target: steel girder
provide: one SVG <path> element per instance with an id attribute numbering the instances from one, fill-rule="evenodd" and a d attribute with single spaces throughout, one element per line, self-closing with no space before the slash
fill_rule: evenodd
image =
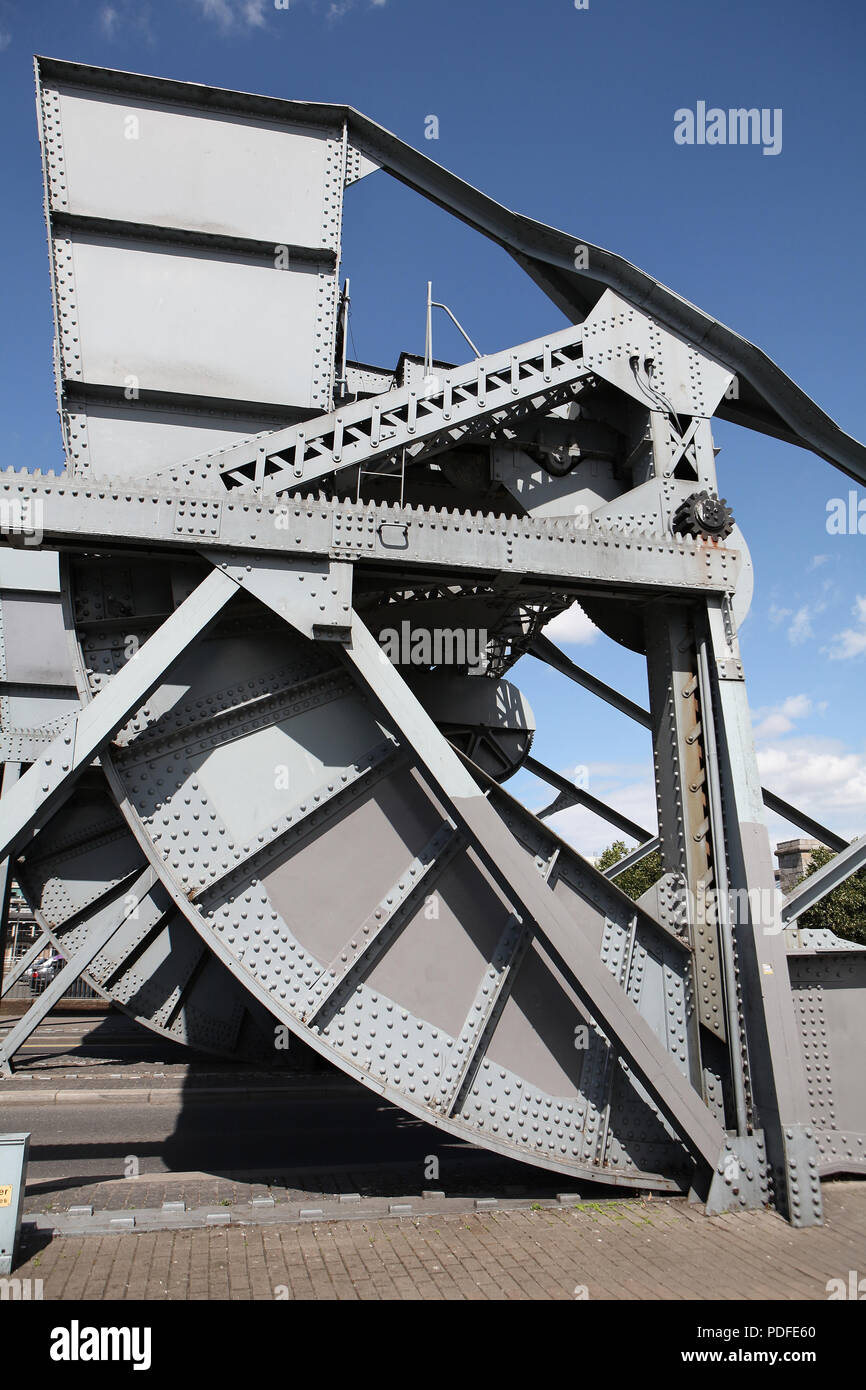
<path id="1" fill-rule="evenodd" d="M 89 985 L 131 1017 L 167 1039 L 203 1051 L 268 1064 L 274 1061 L 274 1025 L 270 1014 L 248 995 L 205 947 L 159 882 L 138 902 L 127 901 L 133 885 L 154 870 L 131 834 L 100 773 L 95 771 L 78 785 L 71 797 L 31 841 L 16 862 L 15 874 L 35 913 L 48 941 L 78 968 Z M 10 1070 L 16 1049 L 40 1020 L 42 996 L 38 996 L 20 1033 L 4 1042 L 1 1065 Z M 114 924 L 110 937 L 93 956 L 91 948 L 106 924 Z"/>
<path id="2" fill-rule="evenodd" d="M 866 448 L 844 432 L 768 356 L 755 346 L 626 260 L 576 234 L 562 232 L 504 207 L 348 105 L 290 101 L 252 94 L 226 91 L 42 57 L 36 59 L 38 89 L 52 99 L 49 115 L 43 116 L 45 145 L 62 144 L 57 91 L 81 88 L 116 94 L 122 102 L 155 100 L 199 111 L 234 113 L 246 121 L 257 117 L 291 126 L 342 131 L 349 152 L 347 180 L 379 167 L 506 249 L 569 318 L 579 322 L 609 288 L 735 374 L 740 384 L 739 399 L 722 402 L 718 413 L 746 426 L 805 446 L 860 481 L 866 481 Z M 64 175 L 61 159 L 55 159 L 52 177 L 62 186 Z M 339 219 L 336 213 L 330 215 L 331 226 Z"/>
<path id="3" fill-rule="evenodd" d="M 130 819 L 140 841 L 169 873 L 171 894 L 218 955 L 278 1017 L 317 1048 L 410 1109 L 463 1136 L 471 1135 L 516 1156 L 527 1152 L 551 1166 L 603 1176 L 604 1162 L 595 1169 L 596 1132 L 582 1123 L 592 1099 L 537 1089 L 534 1103 L 548 1109 L 547 1139 L 534 1145 L 526 1104 L 507 1101 L 534 1081 L 505 1067 L 502 1116 L 471 1117 L 463 1096 L 464 1060 L 492 1075 L 491 1037 L 498 1034 L 505 1056 L 523 1057 L 533 1035 L 523 1020 L 531 1004 L 514 992 L 512 952 L 524 959 L 531 946 L 529 931 L 517 932 L 512 903 L 489 881 L 468 842 L 450 825 L 416 769 L 416 745 L 381 726 L 339 666 L 266 628 L 256 654 L 248 641 L 241 690 L 284 689 L 284 695 L 246 698 L 224 681 L 239 652 L 236 639 L 206 641 L 170 687 L 187 686 L 186 700 L 153 730 L 157 740 L 123 731 L 124 754 L 105 765 L 126 805 L 141 805 L 140 790 L 147 785 L 146 812 Z M 555 1070 L 560 1088 L 574 1085 L 586 1059 L 574 1045 L 575 1030 L 599 1027 L 576 1000 L 558 1026 L 571 1049 Z M 401 1004 L 418 1046 L 406 1058 L 392 1049 L 386 1026 L 376 1020 Z M 276 599 L 280 571 L 250 567 L 238 573 L 246 587 Z M 496 1013 L 478 1018 L 473 998 L 490 990 L 483 969 L 485 950 L 504 979 L 490 1001 Z M 652 1177 L 663 1186 L 686 1181 L 692 1169 L 681 1146 L 674 1141 L 671 1174 Z M 238 762 L 251 795 L 207 766 L 227 755 Z M 630 1132 L 663 1146 L 664 1129 L 651 1110 Z M 81 655 L 91 669 L 123 656 L 96 640 Z M 668 933 L 661 933 L 657 950 L 682 969 L 685 948 Z M 453 971 L 468 950 L 478 962 L 479 982 L 461 981 Z M 337 884 L 326 871 L 329 833 L 338 843 L 343 869 Z M 538 991 L 556 988 L 547 967 L 525 963 Z M 427 982 L 422 961 L 430 950 L 450 963 Z M 619 934 L 628 934 L 635 908 L 618 899 Z M 262 789 L 285 765 L 288 788 L 274 787 L 264 806 Z M 234 847 L 223 848 L 212 824 L 230 821 Z M 260 924 L 255 945 L 242 920 L 254 910 Z M 640 1182 L 640 1170 L 623 1157 L 624 1181 Z M 278 747 L 289 763 L 274 762 L 274 729 L 282 734 Z M 382 997 L 377 970 L 390 982 L 391 1001 Z M 392 669 L 375 646 L 376 673 Z M 342 768 L 332 760 L 348 739 Z M 432 1053 L 425 1077 L 423 1043 Z M 530 864 L 537 893 L 545 887 Z M 199 822 L 205 843 L 191 839 Z M 606 1066 L 606 1089 L 617 1079 Z M 664 1052 L 655 1065 L 671 1066 Z M 414 1010 L 405 1005 L 420 990 Z M 455 758 L 443 743 L 441 757 Z M 461 772 L 463 789 L 474 784 Z"/>
<path id="4" fill-rule="evenodd" d="M 700 1191 L 713 1209 L 772 1200 L 797 1224 L 820 1219 L 818 1172 L 861 1167 L 866 1122 L 843 1047 L 856 1015 L 863 952 L 781 930 L 736 636 L 752 591 L 749 555 L 741 535 L 680 534 L 682 504 L 717 485 L 709 415 L 731 413 L 724 395 L 733 371 L 741 376 L 739 419 L 810 445 L 858 477 L 863 454 L 754 348 L 595 247 L 592 274 L 575 274 L 570 239 L 507 213 L 348 109 L 277 102 L 38 60 L 39 93 L 69 475 L 61 480 L 5 473 L 0 483 L 5 532 L 62 551 L 62 598 L 25 553 L 0 550 L 4 652 L 3 741 L 8 760 L 34 764 L 0 806 L 14 869 L 56 945 L 108 996 L 158 1031 L 195 1045 L 262 1056 L 284 1027 L 374 1090 L 450 1133 L 561 1172 L 624 1185 Z M 504 741 L 514 734 L 503 675 L 525 649 L 581 679 L 538 633 L 576 595 L 605 632 L 648 655 L 650 712 L 585 677 L 583 682 L 652 729 L 660 823 L 662 853 L 665 875 L 636 905 L 449 744 L 431 716 L 442 707 L 401 656 L 393 666 L 374 638 L 395 613 L 422 622 L 459 605 L 462 625 L 488 626 L 488 673 Z M 334 305 L 343 188 L 378 164 L 503 243 L 581 324 L 418 382 L 365 374 L 368 399 L 333 408 Z M 183 362 L 146 303 L 157 254 L 182 306 L 217 285 L 250 306 L 237 344 L 222 344 L 223 396 L 211 398 L 216 338 L 192 336 Z M 190 204 L 182 169 L 208 139 L 250 148 L 245 189 L 204 182 Z M 297 329 L 279 380 L 258 349 L 280 338 L 261 287 L 272 250 L 286 250 L 291 274 L 272 300 L 280 315 L 291 299 Z M 315 195 L 279 227 L 262 179 L 272 136 Z M 27 667 L 20 638 L 20 601 L 38 603 L 75 656 Z M 121 177 L 110 117 L 122 108 L 152 135 Z M 401 505 L 350 500 L 357 471 L 401 477 Z M 842 1077 L 840 1105 L 813 1075 L 816 1018 L 827 1076 Z M 550 444 L 571 451 L 565 472 L 550 461 Z M 136 386 L 126 397 L 117 363 L 128 364 Z M 81 152 L 98 146 L 105 159 L 91 167 Z"/>

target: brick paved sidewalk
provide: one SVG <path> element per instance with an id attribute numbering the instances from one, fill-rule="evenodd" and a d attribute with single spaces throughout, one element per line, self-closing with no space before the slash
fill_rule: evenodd
<path id="1" fill-rule="evenodd" d="M 335 1221 L 282 1226 L 239 1225 L 208 1230 L 49 1238 L 39 1234 L 27 1236 L 15 1277 L 43 1280 L 44 1299 L 295 1299 L 570 1300 L 584 1288 L 589 1299 L 825 1300 L 828 1279 L 847 1279 L 850 1269 L 866 1275 L 866 1183 L 844 1182 L 825 1185 L 825 1226 L 796 1231 L 771 1212 L 745 1212 L 710 1218 L 686 1202 L 629 1200 L 576 1206 L 367 1221 Z"/>

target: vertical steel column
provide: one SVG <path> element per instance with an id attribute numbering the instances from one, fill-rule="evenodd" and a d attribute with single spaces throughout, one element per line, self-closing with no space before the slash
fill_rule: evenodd
<path id="1" fill-rule="evenodd" d="M 772 853 L 766 824 L 751 722 L 738 643 L 727 599 L 712 599 L 707 605 L 709 673 L 715 703 L 721 797 L 724 815 L 733 930 L 738 968 L 739 1009 L 745 1028 L 756 1121 L 762 1129 L 775 1186 L 775 1205 L 797 1226 L 821 1223 L 822 1207 L 816 1148 L 810 1121 L 808 1083 L 794 1009 Z"/>
<path id="2" fill-rule="evenodd" d="M 701 721 L 700 697 L 695 644 L 688 610 L 679 606 L 655 604 L 645 623 L 653 753 L 663 872 L 675 875 L 681 884 L 684 917 L 695 954 L 695 995 L 697 1020 L 724 1045 L 727 1035 L 716 923 L 703 907 L 713 890 L 714 879 Z M 705 1097 L 720 1112 L 723 1098 L 715 1090 L 712 1076 L 704 1077 Z"/>
<path id="3" fill-rule="evenodd" d="M 703 605 L 662 604 L 653 606 L 645 622 L 652 736 L 663 868 L 681 883 L 684 913 L 694 954 L 695 1028 L 705 1099 L 729 1130 L 724 1150 L 720 1152 L 707 1197 L 709 1210 L 718 1211 L 732 1205 L 761 1205 L 770 1194 L 764 1142 L 752 1115 L 746 1035 L 738 1005 L 736 956 L 728 919 L 730 898 L 721 782 L 711 686 L 707 676 Z M 668 527 L 683 492 L 676 475 L 680 436 L 670 418 L 652 411 L 650 422 L 654 471 L 659 480 L 663 518 Z M 709 421 L 693 421 L 690 467 L 693 478 L 700 486 L 716 492 L 715 458 Z"/>
<path id="4" fill-rule="evenodd" d="M 8 922 L 11 885 L 11 857 L 6 857 L 0 864 L 0 999 L 3 994 L 3 981 L 8 932 Z M 19 780 L 21 764 L 12 762 L 4 764 L 2 778 L 2 794 L 7 793 L 12 785 Z"/>
<path id="5" fill-rule="evenodd" d="M 707 797 L 713 855 L 715 890 L 712 915 L 716 926 L 717 938 L 721 955 L 725 1016 L 729 1045 L 728 1049 L 738 1138 L 744 1138 L 749 1132 L 746 1090 L 746 1057 L 738 1007 L 736 959 L 734 945 L 724 827 L 724 819 L 715 728 L 714 706 L 706 636 L 699 637 L 697 652 Z"/>

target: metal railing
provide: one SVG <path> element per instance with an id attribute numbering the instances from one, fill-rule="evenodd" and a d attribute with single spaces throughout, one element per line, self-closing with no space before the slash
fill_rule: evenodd
<path id="1" fill-rule="evenodd" d="M 18 1000 L 30 1003 L 44 990 L 51 981 L 52 976 L 43 976 L 34 980 L 32 971 L 28 970 L 3 996 L 4 1000 Z M 63 993 L 62 1000 L 92 1000 L 102 998 L 80 977 Z M 11 972 L 16 964 L 16 959 L 7 958 L 4 968 L 4 974 Z M 32 969 L 38 968 L 38 961 Z"/>

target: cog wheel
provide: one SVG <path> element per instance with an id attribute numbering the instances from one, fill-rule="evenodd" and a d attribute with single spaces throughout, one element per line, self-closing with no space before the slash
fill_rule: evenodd
<path id="1" fill-rule="evenodd" d="M 680 534 L 715 540 L 725 539 L 732 531 L 734 527 L 733 513 L 724 499 L 703 490 L 692 494 L 681 503 L 674 514 L 673 529 Z"/>

